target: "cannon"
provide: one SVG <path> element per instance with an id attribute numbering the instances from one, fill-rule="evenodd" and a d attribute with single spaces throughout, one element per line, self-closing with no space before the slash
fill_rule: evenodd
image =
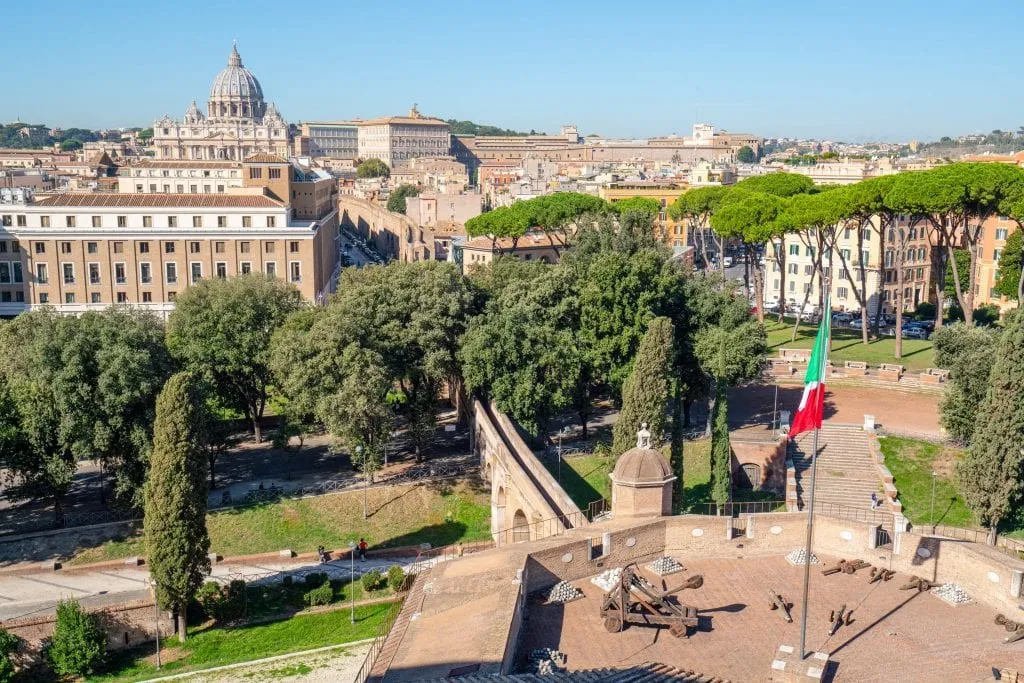
<path id="1" fill-rule="evenodd" d="M 835 565 L 825 567 L 822 571 L 823 575 L 827 576 L 838 573 L 853 574 L 860 569 L 871 567 L 869 563 L 860 560 L 854 561 L 849 561 L 842 559 Z"/>
<path id="2" fill-rule="evenodd" d="M 828 636 L 834 635 L 841 626 L 852 623 L 852 610 L 847 611 L 845 603 L 839 607 L 838 611 L 834 610 L 830 613 L 830 625 L 828 631 Z"/>
<path id="3" fill-rule="evenodd" d="M 1019 641 L 1024 640 L 1024 623 L 1016 622 L 1009 619 L 1000 613 L 995 619 L 996 624 L 1004 627 L 1009 634 L 1003 641 L 1005 643 L 1013 643 Z"/>
<path id="4" fill-rule="evenodd" d="M 791 614 L 792 604 L 786 602 L 784 598 L 773 590 L 769 589 L 769 595 L 770 601 L 769 610 L 781 610 L 781 615 L 786 623 L 792 623 L 793 620 Z"/>
<path id="5" fill-rule="evenodd" d="M 907 583 L 900 587 L 900 590 L 912 590 L 916 589 L 920 592 L 926 591 L 934 587 L 940 586 L 942 584 L 936 584 L 917 576 L 912 576 Z"/>
<path id="6" fill-rule="evenodd" d="M 869 584 L 881 581 L 887 582 L 895 576 L 895 571 L 882 568 L 872 568 L 869 577 Z"/>
<path id="7" fill-rule="evenodd" d="M 678 602 L 673 595 L 679 591 L 699 589 L 703 584 L 703 575 L 693 575 L 675 588 L 659 591 L 639 573 L 635 562 L 622 568 L 618 583 L 605 594 L 600 610 L 600 615 L 608 632 L 619 633 L 629 624 L 642 625 L 668 626 L 670 634 L 678 638 L 688 637 L 690 629 L 698 627 L 698 614 L 696 608 Z"/>

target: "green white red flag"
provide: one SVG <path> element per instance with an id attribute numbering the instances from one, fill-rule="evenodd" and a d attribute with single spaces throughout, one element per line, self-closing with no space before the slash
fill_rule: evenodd
<path id="1" fill-rule="evenodd" d="M 792 419 L 789 434 L 790 439 L 803 432 L 819 429 L 822 424 L 825 389 L 824 378 L 824 370 L 831 324 L 831 307 L 826 303 L 812 353 L 804 378 L 805 385 L 800 405 Z"/>

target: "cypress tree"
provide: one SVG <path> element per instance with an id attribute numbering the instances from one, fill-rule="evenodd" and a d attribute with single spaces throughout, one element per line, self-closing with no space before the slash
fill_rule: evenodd
<path id="1" fill-rule="evenodd" d="M 639 347 L 632 372 L 624 384 L 622 409 L 614 426 L 612 452 L 616 456 L 635 446 L 637 433 L 642 423 L 646 422 L 652 437 L 652 446 L 656 448 L 661 444 L 667 423 L 666 408 L 670 393 L 670 374 L 673 345 L 673 324 L 668 318 L 660 317 L 651 320 Z"/>
<path id="2" fill-rule="evenodd" d="M 958 465 L 957 472 L 961 491 L 967 503 L 982 524 L 990 528 L 989 542 L 994 543 L 998 523 L 1007 517 L 1024 492 L 1024 370 L 1024 314 L 1018 313 L 1009 320 L 999 340 L 984 402 L 978 412 L 978 418 L 971 444 L 964 459 Z"/>
<path id="3" fill-rule="evenodd" d="M 174 375 L 167 381 L 157 400 L 153 447 L 145 495 L 144 525 L 150 575 L 157 583 L 157 592 L 161 606 L 177 613 L 179 639 L 184 642 L 186 634 L 186 609 L 211 567 L 207 555 L 210 543 L 206 527 L 206 460 L 201 446 L 204 423 L 204 400 L 196 378 L 189 373 L 183 372 Z"/>
<path id="4" fill-rule="evenodd" d="M 715 392 L 715 402 L 713 410 L 713 417 L 711 455 L 711 495 L 714 502 L 720 505 L 729 501 L 731 496 L 731 450 L 729 437 L 728 414 L 728 386 L 721 382 L 717 382 Z"/>

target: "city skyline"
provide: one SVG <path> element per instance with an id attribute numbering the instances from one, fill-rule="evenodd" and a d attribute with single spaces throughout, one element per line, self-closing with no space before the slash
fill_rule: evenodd
<path id="1" fill-rule="evenodd" d="M 854 10 L 795 2 L 788 13 L 769 12 L 750 2 L 734 2 L 723 26 L 721 10 L 654 3 L 629 16 L 610 3 L 549 7 L 522 3 L 512 17 L 499 8 L 475 6 L 436 15 L 413 4 L 399 4 L 386 16 L 365 7 L 315 9 L 316 26 L 344 26 L 341 50 L 333 32 L 324 42 L 313 31 L 309 12 L 278 16 L 274 5 L 255 2 L 247 13 L 186 2 L 174 15 L 120 3 L 105 4 L 106 15 L 69 2 L 61 11 L 65 22 L 77 27 L 44 53 L 34 49 L 30 31 L 9 36 L 8 50 L 32 56 L 23 66 L 28 76 L 8 80 L 9 95 L 0 105 L 0 120 L 95 128 L 147 126 L 165 113 L 179 119 L 192 98 L 203 106 L 211 78 L 227 59 L 233 41 L 287 121 L 362 118 L 404 112 L 414 101 L 425 114 L 524 130 L 555 132 L 561 124 L 576 123 L 582 131 L 616 138 L 687 134 L 692 122 L 707 121 L 722 129 L 774 137 L 827 138 L 849 141 L 902 141 L 1015 128 L 1023 97 L 1005 86 L 1013 71 L 990 35 L 996 8 L 1005 25 L 1024 15 L 1024 8 L 983 1 L 972 15 L 949 21 L 952 2 L 934 3 L 928 16 L 918 16 L 914 8 L 867 3 Z M 111 13 L 129 13 L 144 28 L 117 35 L 116 57 L 95 47 L 97 32 L 108 30 Z M 971 80 L 974 92 L 985 92 L 984 107 L 945 106 L 942 101 L 951 84 Z M 30 18 L 30 9 L 19 5 L 8 10 L 13 23 Z M 939 50 L 942 44 L 971 46 L 970 50 Z M 664 26 L 679 26 L 658 42 L 658 33 Z M 32 73 L 47 74 L 47 89 Z"/>

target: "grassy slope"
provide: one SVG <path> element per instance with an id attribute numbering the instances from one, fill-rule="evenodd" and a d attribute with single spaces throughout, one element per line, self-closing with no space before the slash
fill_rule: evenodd
<path id="1" fill-rule="evenodd" d="M 892 473 L 904 513 L 913 523 L 928 525 L 931 512 L 932 471 L 936 471 L 934 523 L 950 526 L 971 527 L 977 526 L 970 512 L 956 488 L 953 478 L 955 463 L 962 453 L 958 450 L 927 442 L 886 436 L 880 442 L 886 465 Z"/>
<path id="2" fill-rule="evenodd" d="M 865 361 L 872 366 L 895 361 L 893 354 L 895 343 L 895 337 L 883 337 L 872 341 L 866 346 L 862 343 L 860 329 L 834 328 L 832 349 L 829 358 L 837 363 L 842 363 L 848 360 Z M 812 348 L 817 326 L 801 324 L 795 341 L 791 341 L 793 320 L 781 326 L 773 320 L 766 319 L 765 326 L 768 338 L 769 355 L 777 355 L 778 348 Z M 918 371 L 934 366 L 933 346 L 930 341 L 904 339 L 901 363 L 910 371 Z"/>
<path id="3" fill-rule="evenodd" d="M 266 552 L 289 548 L 297 552 L 311 552 L 321 543 L 329 548 L 345 548 L 350 540 L 366 539 L 371 548 L 431 543 L 434 547 L 461 541 L 481 540 L 489 537 L 489 496 L 487 491 L 466 483 L 454 485 L 441 483 L 372 489 L 368 491 L 369 520 L 362 519 L 362 492 L 354 492 L 273 503 L 210 513 L 207 524 L 213 550 L 225 557 Z M 121 541 L 109 541 L 98 547 L 83 550 L 75 555 L 70 564 L 93 562 L 145 554 L 142 536 L 138 534 Z"/>
<path id="4" fill-rule="evenodd" d="M 297 616 L 284 621 L 232 629 L 222 628 L 209 628 L 191 634 L 184 646 L 170 638 L 163 641 L 165 664 L 158 674 L 169 675 L 230 664 L 369 638 L 374 636 L 390 605 L 384 604 L 356 608 L 356 624 L 350 624 L 350 611 L 343 609 L 331 612 Z M 88 677 L 88 681 L 124 682 L 141 680 L 153 677 L 158 673 L 151 662 L 152 652 L 149 647 L 145 652 L 129 651 L 122 653 L 111 661 L 105 674 Z"/>

